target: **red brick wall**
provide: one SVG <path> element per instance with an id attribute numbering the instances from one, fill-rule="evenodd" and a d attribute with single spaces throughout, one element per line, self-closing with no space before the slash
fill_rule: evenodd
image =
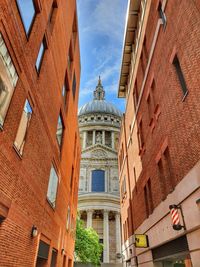
<path id="1" fill-rule="evenodd" d="M 8 198 L 11 202 L 7 217 L 0 225 L 0 266 L 35 266 L 40 235 L 49 240 L 50 250 L 48 264 L 49 266 L 52 246 L 58 250 L 57 265 L 61 267 L 63 258 L 60 252 L 63 247 L 68 258 L 73 258 L 74 236 L 72 231 L 66 231 L 67 208 L 69 204 L 74 218 L 76 217 L 78 180 L 79 174 L 80 153 L 79 134 L 77 124 L 77 114 L 80 68 L 79 41 L 77 36 L 73 53 L 74 55 L 71 78 L 68 70 L 69 85 L 70 89 L 67 110 L 63 109 L 62 88 L 67 67 L 67 60 L 75 11 L 75 1 L 58 1 L 58 7 L 53 27 L 47 23 L 53 0 L 40 1 L 41 9 L 35 18 L 29 39 L 26 37 L 21 19 L 15 1 L 10 2 L 5 0 L 0 3 L 0 29 L 11 57 L 18 73 L 19 77 L 0 136 L 0 191 L 1 199 Z M 27 97 L 33 109 L 33 113 L 22 157 L 19 157 L 13 147 L 23 108 Z M 59 177 L 59 182 L 55 210 L 52 209 L 46 199 L 50 169 L 53 160 Z M 37 56 L 44 33 L 46 34 L 48 47 L 45 53 L 39 76 L 34 68 Z M 56 139 L 57 123 L 60 110 L 61 110 L 65 128 L 61 154 Z M 76 72 L 76 94 L 74 100 L 72 92 L 73 72 Z M 39 235 L 35 238 L 30 237 L 32 225 L 38 226 Z M 74 166 L 74 177 L 71 190 L 70 181 L 72 165 Z M 75 132 L 78 136 L 75 154 L 74 149 Z"/>
<path id="2" fill-rule="evenodd" d="M 184 1 L 168 1 L 165 10 L 167 21 L 166 29 L 160 28 L 156 45 L 149 71 L 137 117 L 137 125 L 139 122 L 139 118 L 142 118 L 144 142 L 144 151 L 141 155 L 142 167 L 142 171 L 137 182 L 137 192 L 135 187 L 131 187 L 134 223 L 134 228 L 136 228 L 147 218 L 144 194 L 144 187 L 150 177 L 151 179 L 153 209 L 165 198 L 196 163 L 200 157 L 200 135 L 199 131 L 200 117 L 200 111 L 199 104 L 200 94 L 199 85 L 200 69 L 199 65 L 200 59 L 199 47 L 200 37 L 200 10 L 198 1 Z M 146 48 L 149 55 L 152 42 L 158 20 L 157 1 L 152 1 L 151 7 L 146 30 Z M 155 102 L 159 105 L 159 112 L 153 116 L 153 126 L 149 126 L 149 113 L 146 97 L 150 87 L 153 76 L 155 82 L 154 91 Z M 188 90 L 188 94 L 183 102 L 183 95 L 181 86 L 171 58 L 177 53 Z M 161 157 L 163 161 L 164 173 L 166 177 L 166 189 L 164 193 L 162 191 L 158 166 L 158 162 Z M 127 100 L 127 107 L 125 118 L 125 124 L 129 126 L 133 119 L 132 110 L 128 107 L 132 101 L 132 95 L 133 87 Z M 144 76 L 139 65 L 137 76 L 138 83 L 141 85 L 141 80 Z M 129 170 L 134 166 L 135 157 L 129 157 Z M 166 146 L 168 150 L 168 155 L 164 154 Z M 133 144 L 129 146 L 128 151 L 135 145 L 133 141 Z M 127 132 L 127 140 L 131 134 Z M 122 143 L 125 136 L 121 136 Z"/>

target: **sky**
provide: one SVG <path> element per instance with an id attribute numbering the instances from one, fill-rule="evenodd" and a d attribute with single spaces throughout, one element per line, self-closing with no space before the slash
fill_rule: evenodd
<path id="1" fill-rule="evenodd" d="M 124 111 L 124 99 L 120 99 L 117 97 L 122 54 L 124 34 L 125 20 L 128 0 L 77 0 L 80 47 L 81 57 L 81 78 L 79 100 L 79 107 L 93 99 L 93 92 L 97 84 L 99 75 L 101 76 L 102 84 L 106 93 L 105 97 L 108 102 L 112 102 L 114 104 L 122 111 Z"/>

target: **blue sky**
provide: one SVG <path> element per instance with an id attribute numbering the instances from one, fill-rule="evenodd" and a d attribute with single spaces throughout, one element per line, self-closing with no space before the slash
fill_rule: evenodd
<path id="1" fill-rule="evenodd" d="M 117 98 L 119 75 L 121 64 L 122 51 L 124 32 L 125 19 L 128 0 L 77 0 L 79 27 L 79 32 L 81 56 L 81 79 L 79 101 L 79 106 L 80 106 L 93 99 L 93 91 L 96 87 L 99 75 L 101 75 L 102 83 L 106 92 L 106 100 L 117 105 L 119 109 L 124 110 L 124 99 Z"/>

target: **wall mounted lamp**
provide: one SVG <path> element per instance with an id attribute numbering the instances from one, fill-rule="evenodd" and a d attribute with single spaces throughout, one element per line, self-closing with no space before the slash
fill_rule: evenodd
<path id="1" fill-rule="evenodd" d="M 200 198 L 196 200 L 196 203 L 200 211 Z"/>
<path id="2" fill-rule="evenodd" d="M 33 225 L 32 227 L 31 234 L 32 237 L 36 237 L 38 235 L 38 231 L 37 227 Z"/>
<path id="3" fill-rule="evenodd" d="M 61 250 L 61 254 L 64 255 L 65 253 L 65 251 L 63 247 Z"/>

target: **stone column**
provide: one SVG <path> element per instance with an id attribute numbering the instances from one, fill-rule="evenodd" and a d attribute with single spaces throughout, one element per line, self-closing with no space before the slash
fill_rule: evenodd
<path id="1" fill-rule="evenodd" d="M 92 144 L 95 145 L 96 141 L 96 131 L 94 129 L 93 134 L 93 140 Z"/>
<path id="2" fill-rule="evenodd" d="M 120 224 L 121 226 L 120 221 L 120 213 L 118 212 L 116 212 L 115 215 L 116 231 L 116 253 L 121 253 L 121 231 Z M 117 259 L 118 262 L 121 262 L 121 259 Z"/>
<path id="3" fill-rule="evenodd" d="M 87 228 L 92 227 L 92 220 L 93 210 L 87 210 Z"/>
<path id="4" fill-rule="evenodd" d="M 102 144 L 105 145 L 105 131 L 102 131 Z"/>
<path id="5" fill-rule="evenodd" d="M 116 148 L 115 147 L 114 140 L 114 132 L 111 132 L 111 141 L 112 149 Z"/>
<path id="6" fill-rule="evenodd" d="M 87 136 L 87 132 L 85 130 L 83 133 L 83 149 L 87 148 L 86 147 Z"/>
<path id="7" fill-rule="evenodd" d="M 108 210 L 104 210 L 104 214 L 103 217 L 104 215 L 103 224 L 103 243 L 104 247 L 103 252 L 103 262 L 105 263 L 109 263 L 109 212 Z"/>

